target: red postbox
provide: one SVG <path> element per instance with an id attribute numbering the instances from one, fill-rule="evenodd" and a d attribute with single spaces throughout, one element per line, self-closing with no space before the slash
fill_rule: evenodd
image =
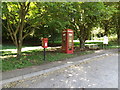
<path id="1" fill-rule="evenodd" d="M 62 52 L 70 54 L 72 54 L 74 49 L 74 45 L 73 41 L 74 37 L 74 33 L 73 30 L 69 29 L 65 29 L 64 31 L 63 29 L 62 36 Z"/>
<path id="2" fill-rule="evenodd" d="M 48 38 L 42 38 L 42 46 L 43 48 L 47 48 L 48 46 Z"/>

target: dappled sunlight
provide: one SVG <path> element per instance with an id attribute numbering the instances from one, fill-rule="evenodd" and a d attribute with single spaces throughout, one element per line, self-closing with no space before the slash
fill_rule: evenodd
<path id="1" fill-rule="evenodd" d="M 99 50 L 95 51 L 95 53 L 99 53 L 103 51 L 104 50 Z"/>
<path id="2" fill-rule="evenodd" d="M 62 61 L 58 61 L 58 63 L 62 63 Z"/>
<path id="3" fill-rule="evenodd" d="M 67 76 L 69 76 L 69 77 L 78 77 L 78 79 L 74 79 L 72 81 L 70 81 L 71 84 L 73 81 L 75 83 L 81 82 L 79 86 L 80 88 L 84 88 L 86 86 L 86 87 L 93 87 L 96 85 L 95 83 L 92 83 L 92 81 L 90 79 L 88 79 L 86 75 L 87 75 L 87 71 L 86 71 L 86 68 L 90 69 L 91 68 L 91 66 L 87 66 L 85 69 L 84 67 L 79 65 L 77 66 L 77 65 L 73 66 L 71 68 L 69 68 L 69 70 L 66 69 L 66 70 L 63 70 L 66 71 L 68 74 Z M 71 87 L 76 87 L 76 85 L 74 86 L 74 84 L 73 85 L 71 85 Z M 72 69 L 73 73 L 70 73 L 71 72 L 71 68 L 74 68 Z M 78 72 L 82 72 L 82 77 L 81 77 L 81 74 L 79 73 Z M 80 76 L 80 78 L 78 76 Z M 76 73 L 77 72 L 77 73 Z"/>
<path id="4" fill-rule="evenodd" d="M 78 82 L 76 80 L 72 80 L 74 82 Z"/>
<path id="5" fill-rule="evenodd" d="M 10 51 L 12 53 L 16 53 L 17 51 L 17 49 L 2 49 L 4 50 L 0 50 L 1 51 Z"/>
<path id="6" fill-rule="evenodd" d="M 89 71 L 88 73 L 88 68 L 90 71 L 92 67 L 90 65 L 84 66 L 82 65 L 84 64 L 80 64 L 76 65 L 73 65 L 69 67 L 62 69 L 58 71 L 56 71 L 50 74 L 49 72 L 48 76 L 43 75 L 41 76 L 36 77 L 35 81 L 34 79 L 29 82 L 29 83 L 31 84 L 27 84 L 30 86 L 33 84 L 31 83 L 36 83 L 36 85 L 39 81 L 43 81 L 40 86 L 42 87 L 43 84 L 44 86 L 44 83 L 49 83 L 49 86 L 45 85 L 45 87 L 52 87 L 57 88 L 61 87 L 72 88 L 92 88 L 97 87 L 98 83 L 96 83 L 96 80 L 92 80 L 92 79 L 88 77 Z M 27 85 L 26 83 L 29 81 L 27 81 L 21 85 L 27 87 L 24 85 Z M 70 62 L 66 62 L 69 63 L 74 63 L 72 62 L 68 61 Z M 60 63 L 61 63 L 61 61 L 57 61 Z"/>
<path id="7" fill-rule="evenodd" d="M 16 57 L 17 51 L 17 49 L 3 49 L 1 50 L 0 51 L 2 52 L 2 56 L 0 56 L 0 58 L 7 58 L 12 57 Z M 43 47 L 41 46 L 35 46 L 31 47 L 23 47 L 21 51 L 22 51 L 22 55 L 27 55 L 25 54 L 35 52 L 39 51 L 43 51 Z M 55 50 L 62 48 L 60 47 L 49 47 L 45 50 L 48 51 L 57 51 Z"/>
<path id="8" fill-rule="evenodd" d="M 70 77 L 74 76 L 72 74 L 68 74 L 69 78 Z"/>
<path id="9" fill-rule="evenodd" d="M 32 50 L 38 50 L 38 49 L 42 50 L 44 48 L 41 46 L 34 46 L 30 47 L 24 47 L 22 48 L 22 52 Z M 17 53 L 17 49 L 2 49 L 4 50 L 0 50 L 1 51 L 11 51 L 11 53 Z M 47 49 L 48 51 L 54 49 L 52 50 L 56 50 L 62 47 L 60 46 L 58 47 L 48 47 Z"/>
<path id="10" fill-rule="evenodd" d="M 69 64 L 74 62 L 67 62 Z"/>
<path id="11" fill-rule="evenodd" d="M 111 46 L 109 47 L 113 47 L 116 48 L 114 47 L 119 48 L 120 46 Z"/>
<path id="12" fill-rule="evenodd" d="M 68 81 L 68 80 L 66 80 L 65 82 L 67 85 Z"/>
<path id="13" fill-rule="evenodd" d="M 55 51 L 61 49 L 61 46 L 57 46 L 59 47 L 48 47 L 47 50 L 50 51 Z"/>
<path id="14" fill-rule="evenodd" d="M 53 81 L 54 81 L 54 78 L 49 79 Z"/>
<path id="15" fill-rule="evenodd" d="M 37 46 L 33 47 L 26 47 L 22 48 L 22 52 L 31 50 L 35 50 L 38 49 L 36 50 L 41 49 L 43 48 L 40 46 Z"/>
<path id="16" fill-rule="evenodd" d="M 17 55 L 9 55 L 5 56 L 0 56 L 1 59 L 13 57 L 17 57 Z"/>
<path id="17" fill-rule="evenodd" d="M 53 72 L 46 74 L 49 76 L 42 75 L 35 78 L 35 82 L 34 79 L 31 81 L 26 81 L 21 85 L 22 84 L 17 85 L 23 86 L 27 84 L 25 83 L 30 83 L 29 85 L 31 88 L 32 84 L 33 84 L 37 86 L 39 82 L 41 84 L 39 84 L 40 86 L 38 87 L 44 87 L 51 88 L 49 87 L 55 88 L 60 88 L 58 87 L 65 88 L 93 88 L 102 87 L 104 83 L 100 81 L 103 81 L 104 81 L 104 78 L 105 80 L 107 76 L 101 77 L 103 73 L 103 72 L 100 73 L 99 69 L 96 67 L 101 66 L 100 62 L 96 61 L 98 62 L 80 63 L 78 63 L 78 64 L 67 67 Z M 114 55 L 111 53 L 109 54 L 105 53 L 107 54 L 103 57 L 99 57 L 99 58 L 105 58 L 105 56 L 112 55 Z M 70 61 L 69 61 L 66 63 L 74 63 Z M 98 57 L 93 59 L 99 60 L 98 59 L 98 58 Z M 58 63 L 61 63 L 61 61 L 58 61 Z M 98 63 L 98 66 L 95 64 Z M 101 61 L 103 59 L 100 59 L 100 60 Z M 119 54 L 114 54 L 116 55 L 117 55 Z M 100 80 L 99 82 L 98 79 Z M 47 82 L 47 86 L 46 84 Z M 49 83 L 49 86 L 48 85 Z"/>
<path id="18" fill-rule="evenodd" d="M 89 68 L 91 68 L 91 66 L 86 66 Z"/>
<path id="19" fill-rule="evenodd" d="M 34 47 L 23 47 L 21 51 L 22 51 L 22 52 L 31 50 L 42 49 L 42 47 L 40 46 L 34 46 L 36 47 L 32 46 Z M 11 51 L 11 53 L 17 53 L 17 49 L 2 49 L 4 50 L 0 50 L 1 51 Z"/>

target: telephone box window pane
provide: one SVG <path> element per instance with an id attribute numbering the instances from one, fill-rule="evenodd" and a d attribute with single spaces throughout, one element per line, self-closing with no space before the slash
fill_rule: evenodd
<path id="1" fill-rule="evenodd" d="M 72 44 L 73 38 L 72 34 L 69 34 L 69 43 L 68 41 L 69 45 L 68 43 L 69 47 L 69 50 L 72 50 Z"/>
<path id="2" fill-rule="evenodd" d="M 69 34 L 69 36 L 72 36 L 72 34 Z"/>

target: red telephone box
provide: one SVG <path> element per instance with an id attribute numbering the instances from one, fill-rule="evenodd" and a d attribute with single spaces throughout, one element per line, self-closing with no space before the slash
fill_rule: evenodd
<path id="1" fill-rule="evenodd" d="M 42 38 L 42 46 L 43 48 L 47 48 L 48 46 L 48 38 Z"/>
<path id="2" fill-rule="evenodd" d="M 73 38 L 74 33 L 73 30 L 69 29 L 65 29 L 64 31 L 63 29 L 62 36 L 62 52 L 66 53 L 71 54 L 73 53 L 74 47 L 73 39 L 74 37 Z"/>

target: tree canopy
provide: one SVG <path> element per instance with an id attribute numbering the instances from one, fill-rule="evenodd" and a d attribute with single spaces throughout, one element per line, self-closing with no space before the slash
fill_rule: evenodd
<path id="1" fill-rule="evenodd" d="M 106 35 L 113 33 L 113 32 L 119 35 L 118 25 L 119 11 L 119 4 L 117 1 L 116 3 L 112 2 L 3 2 L 2 5 L 3 6 L 2 11 L 2 15 L 3 25 L 2 23 L 4 30 L 2 30 L 8 34 L 2 35 L 5 36 L 10 36 L 14 43 L 18 49 L 18 55 L 22 54 L 21 53 L 21 49 L 23 41 L 27 36 L 31 35 L 38 38 L 44 37 L 48 37 L 54 44 L 54 41 L 60 38 L 61 38 L 61 33 L 63 29 L 69 28 L 74 30 L 76 39 L 79 39 L 80 43 L 80 48 L 84 48 L 85 46 L 85 40 L 90 38 L 91 32 L 94 27 L 99 27 L 104 29 L 105 31 L 104 35 L 105 34 L 108 34 Z"/>

